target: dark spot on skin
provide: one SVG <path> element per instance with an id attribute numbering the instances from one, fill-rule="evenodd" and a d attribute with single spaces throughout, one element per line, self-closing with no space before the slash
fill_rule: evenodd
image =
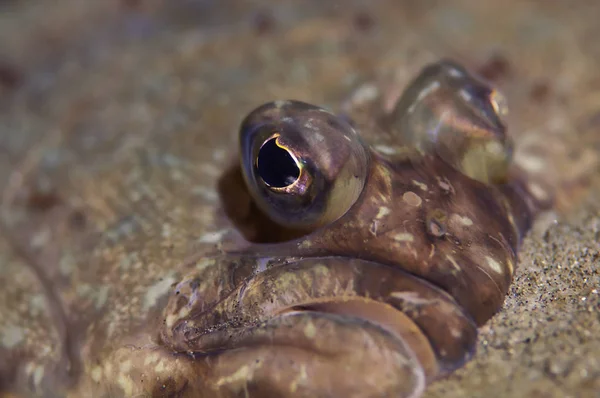
<path id="1" fill-rule="evenodd" d="M 530 94 L 531 99 L 537 102 L 544 102 L 548 97 L 550 92 L 550 88 L 548 84 L 549 83 L 543 82 L 536 82 L 531 89 Z"/>
<path id="2" fill-rule="evenodd" d="M 366 32 L 371 30 L 375 26 L 375 21 L 373 17 L 368 13 L 364 11 L 360 11 L 354 15 L 353 22 L 354 27 L 361 32 Z"/>
<path id="3" fill-rule="evenodd" d="M 190 287 L 192 291 L 197 290 L 200 284 L 200 279 L 198 278 L 196 278 L 191 281 L 190 282 Z"/>
<path id="4" fill-rule="evenodd" d="M 445 234 L 445 228 L 439 221 L 432 219 L 427 222 L 427 232 L 431 235 L 435 237 L 440 238 L 444 236 Z"/>
<path id="5" fill-rule="evenodd" d="M 4 62 L 0 61 L 0 86 L 12 90 L 17 88 L 23 81 L 23 77 L 20 71 L 14 66 Z"/>
<path id="6" fill-rule="evenodd" d="M 254 17 L 252 23 L 256 34 L 260 36 L 265 35 L 270 33 L 274 30 L 275 26 L 275 20 L 273 16 L 268 12 L 263 11 L 257 13 Z"/>
<path id="7" fill-rule="evenodd" d="M 478 70 L 478 74 L 484 78 L 491 81 L 497 81 L 510 75 L 511 73 L 511 69 L 509 61 L 505 57 L 500 54 L 495 54 L 487 60 Z"/>
<path id="8" fill-rule="evenodd" d="M 30 193 L 27 199 L 26 205 L 30 210 L 42 212 L 48 211 L 56 206 L 58 206 L 62 201 L 59 195 L 55 191 L 50 189 L 46 190 L 37 189 L 33 189 Z"/>
<path id="9" fill-rule="evenodd" d="M 69 218 L 69 224 L 72 228 L 80 230 L 84 228 L 85 228 L 87 220 L 87 219 L 84 213 L 80 210 L 74 210 L 71 214 Z"/>
<path id="10" fill-rule="evenodd" d="M 169 378 L 163 382 L 156 385 L 152 392 L 151 396 L 156 397 L 167 397 L 172 398 L 179 397 L 183 396 L 188 385 L 187 380 L 178 390 L 177 384 L 173 378 Z"/>
<path id="11" fill-rule="evenodd" d="M 427 233 L 431 236 L 438 238 L 443 238 L 446 234 L 446 228 L 445 221 L 447 217 L 444 211 L 439 209 L 434 209 L 427 217 L 426 225 Z"/>

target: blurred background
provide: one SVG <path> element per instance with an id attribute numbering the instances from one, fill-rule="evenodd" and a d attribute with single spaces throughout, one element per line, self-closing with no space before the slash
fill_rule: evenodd
<path id="1" fill-rule="evenodd" d="M 47 162 L 63 160 L 72 168 L 101 152 L 108 156 L 124 145 L 124 137 L 164 136 L 168 146 L 170 132 L 194 131 L 194 145 L 234 155 L 233 138 L 240 119 L 257 104 L 274 99 L 294 98 L 340 110 L 360 87 L 373 86 L 382 103 L 400 91 L 424 64 L 446 56 L 457 60 L 499 86 L 509 101 L 509 131 L 518 144 L 517 162 L 556 188 L 556 210 L 525 243 L 521 265 L 503 312 L 484 327 L 476 359 L 449 379 L 433 385 L 427 397 L 592 397 L 600 392 L 600 253 L 600 70 L 600 2 L 593 0 L 483 1 L 401 0 L 289 1 L 177 0 L 0 0 L 0 186 L 5 196 L 11 192 L 11 171 L 32 153 L 43 153 Z M 70 151 L 46 151 L 68 140 Z"/>

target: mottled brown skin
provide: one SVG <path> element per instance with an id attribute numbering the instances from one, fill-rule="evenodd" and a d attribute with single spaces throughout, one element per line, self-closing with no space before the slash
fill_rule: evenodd
<path id="1" fill-rule="evenodd" d="M 111 283 L 103 295 L 96 290 L 85 297 L 83 285 L 68 285 L 73 276 L 63 278 L 64 289 L 32 282 L 31 289 L 46 290 L 50 310 L 66 302 L 69 311 L 52 315 L 58 326 L 47 335 L 57 339 L 58 360 L 25 362 L 19 359 L 18 344 L 1 350 L 17 365 L 13 378 L 6 361 L 0 361 L 2 389 L 27 395 L 164 396 L 233 397 L 242 396 L 419 396 L 427 384 L 461 366 L 473 355 L 478 327 L 499 310 L 515 270 L 518 245 L 539 206 L 521 174 L 510 175 L 502 186 L 473 180 L 442 160 L 436 153 L 418 151 L 399 142 L 384 154 L 365 147 L 364 187 L 350 208 L 327 225 L 281 229 L 298 238 L 276 243 L 249 243 L 228 224 L 213 233 L 198 234 L 199 247 L 191 255 L 175 243 L 170 252 L 156 243 L 134 251 L 136 241 L 127 241 L 128 229 L 148 230 L 162 226 L 120 220 L 113 228 L 114 235 L 122 235 L 118 243 L 109 234 L 93 249 L 95 261 L 80 271 L 89 282 L 101 276 Z M 117 264 L 123 267 L 160 267 L 163 277 L 148 289 L 143 270 L 138 273 L 140 292 L 129 292 L 128 283 L 113 282 L 121 275 Z M 167 159 L 144 154 L 140 163 L 157 174 Z M 56 284 L 55 274 L 66 264 L 61 264 L 33 270 Z M 284 114 L 295 112 L 306 104 L 281 102 L 271 105 Z M 141 198 L 140 212 L 161 210 L 162 203 Z M 91 202 L 85 204 L 93 216 L 111 209 Z M 256 229 L 268 214 L 244 219 Z M 258 120 L 250 117 L 242 127 L 242 133 Z M 43 264 L 40 259 L 22 256 L 32 264 Z M 353 129 L 340 120 L 333 128 Z M 130 252 L 140 253 L 141 261 L 127 257 Z M 187 195 L 173 176 L 174 187 Z M 104 252 L 108 262 L 97 261 Z M 64 233 L 77 235 L 65 226 Z M 82 198 L 94 197 L 91 191 Z"/>

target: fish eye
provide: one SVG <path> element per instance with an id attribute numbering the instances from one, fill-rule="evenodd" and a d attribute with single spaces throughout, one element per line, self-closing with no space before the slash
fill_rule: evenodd
<path id="1" fill-rule="evenodd" d="M 353 128 L 348 123 L 322 108 L 297 101 L 276 101 L 259 106 L 245 118 L 240 128 L 241 164 L 245 182 L 254 201 L 267 216 L 280 225 L 301 229 L 312 229 L 333 222 L 347 212 L 362 191 L 368 171 L 368 151 Z"/>
<path id="2" fill-rule="evenodd" d="M 405 90 L 390 116 L 390 125 L 404 145 L 413 147 L 422 153 L 435 154 L 450 166 L 471 178 L 487 184 L 504 182 L 507 178 L 509 165 L 512 159 L 512 143 L 506 132 L 505 119 L 508 112 L 505 98 L 500 92 L 470 73 L 463 67 L 454 62 L 446 60 L 425 67 L 420 74 Z"/>

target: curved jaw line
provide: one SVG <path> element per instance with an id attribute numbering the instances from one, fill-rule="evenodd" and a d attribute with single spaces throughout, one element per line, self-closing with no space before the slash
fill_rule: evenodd
<path id="1" fill-rule="evenodd" d="M 339 334 L 344 335 L 343 328 L 355 330 L 352 341 L 363 341 L 366 335 L 383 335 L 390 352 L 401 352 L 420 364 L 427 381 L 443 376 L 464 364 L 473 355 L 477 334 L 474 322 L 447 293 L 418 277 L 413 276 L 395 267 L 361 259 L 342 257 L 304 257 L 293 264 L 279 263 L 257 272 L 254 264 L 246 263 L 246 267 L 255 271 L 241 280 L 230 279 L 231 287 L 221 289 L 221 298 L 209 305 L 202 301 L 203 293 L 197 283 L 198 275 L 179 284 L 170 306 L 181 300 L 183 307 L 174 307 L 169 311 L 181 313 L 181 308 L 190 308 L 185 315 L 169 323 L 163 331 L 164 340 L 176 351 L 201 354 L 253 347 L 267 350 L 274 345 L 305 350 L 319 357 L 335 355 L 348 349 Z M 309 324 L 315 319 L 333 324 L 336 332 L 329 334 L 315 331 L 314 336 L 301 335 L 297 341 L 279 331 L 268 329 L 272 325 L 303 317 Z M 233 272 L 243 273 L 242 266 Z M 263 340 L 265 334 L 271 336 Z"/>
<path id="2" fill-rule="evenodd" d="M 405 344 L 407 349 L 413 353 L 416 360 L 421 364 L 429 383 L 439 372 L 436 356 L 428 340 L 420 329 L 410 318 L 390 304 L 363 297 L 331 297 L 307 302 L 281 309 L 277 315 L 293 315 L 308 312 L 335 314 L 352 319 L 359 319 L 370 323 L 386 331 Z"/>

